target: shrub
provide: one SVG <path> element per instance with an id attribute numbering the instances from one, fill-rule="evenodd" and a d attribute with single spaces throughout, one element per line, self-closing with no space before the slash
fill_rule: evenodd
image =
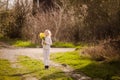
<path id="1" fill-rule="evenodd" d="M 14 21 L 13 12 L 11 11 L 1 11 L 0 14 L 0 32 L 3 36 L 7 36 L 8 38 L 8 34 L 9 35 L 15 30 L 13 29 L 14 25 L 13 27 Z"/>
<path id="2" fill-rule="evenodd" d="M 86 55 L 95 60 L 100 61 L 106 60 L 107 61 L 115 61 L 113 60 L 117 61 L 115 60 L 120 60 L 120 54 L 119 43 L 118 45 L 119 41 L 111 41 L 109 42 L 108 42 L 94 46 L 84 48 L 82 51 L 82 54 L 85 55 Z"/>

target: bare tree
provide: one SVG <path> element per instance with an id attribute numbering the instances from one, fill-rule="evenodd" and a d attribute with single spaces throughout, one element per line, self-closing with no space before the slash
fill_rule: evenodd
<path id="1" fill-rule="evenodd" d="M 0 9 L 5 10 L 8 4 L 6 0 L 0 0 Z M 6 6 L 6 7 L 5 8 L 5 6 Z"/>
<path id="2" fill-rule="evenodd" d="M 54 7 L 54 0 L 33 0 L 33 14 L 36 14 L 38 12 L 47 12 L 51 11 Z"/>
<path id="3" fill-rule="evenodd" d="M 9 2 L 9 0 L 7 0 L 6 3 L 6 10 L 8 10 Z"/>

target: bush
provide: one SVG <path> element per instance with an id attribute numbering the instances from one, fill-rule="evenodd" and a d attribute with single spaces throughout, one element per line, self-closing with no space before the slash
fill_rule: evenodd
<path id="1" fill-rule="evenodd" d="M 11 11 L 1 11 L 0 14 L 0 33 L 3 35 L 8 37 L 8 35 L 9 35 L 14 31 L 13 27 L 14 21 L 13 12 Z"/>
<path id="2" fill-rule="evenodd" d="M 100 61 L 106 60 L 107 61 L 115 61 L 113 60 L 117 61 L 115 60 L 120 60 L 120 50 L 119 46 L 120 44 L 118 44 L 120 41 L 108 41 L 110 42 L 105 42 L 105 43 L 94 46 L 84 48 L 82 51 L 82 54 L 85 55 L 89 56 L 90 57 L 95 60 Z"/>

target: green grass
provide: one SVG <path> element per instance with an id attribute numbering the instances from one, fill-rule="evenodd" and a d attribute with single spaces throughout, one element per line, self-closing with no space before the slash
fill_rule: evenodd
<path id="1" fill-rule="evenodd" d="M 27 41 L 18 39 L 12 39 L 4 38 L 0 38 L 0 41 L 4 42 L 12 46 L 19 47 L 23 47 L 27 48 L 25 47 L 33 48 L 39 46 L 37 44 L 33 44 L 31 41 Z"/>
<path id="2" fill-rule="evenodd" d="M 69 76 L 65 75 L 65 73 L 60 70 L 59 69 L 54 67 L 50 67 L 50 68 L 49 70 L 45 70 L 44 67 L 43 63 L 41 61 L 29 58 L 30 57 L 23 56 L 19 56 L 21 57 L 18 57 L 17 65 L 18 64 L 22 66 L 19 68 L 13 68 L 11 67 L 11 63 L 7 60 L 0 59 L 0 80 L 22 80 L 22 76 L 27 75 L 28 75 L 38 78 L 36 79 L 45 80 L 74 80 Z M 14 64 L 13 62 L 12 64 Z"/>
<path id="3" fill-rule="evenodd" d="M 76 50 L 82 49 L 83 47 L 88 46 L 88 43 L 84 43 L 84 42 L 73 44 L 75 43 L 69 42 L 54 42 L 52 45 L 52 47 L 59 48 L 76 48 Z"/>
<path id="4" fill-rule="evenodd" d="M 63 48 L 75 48 L 75 45 L 73 43 L 67 42 L 54 42 L 52 45 L 52 47 Z"/>
<path id="5" fill-rule="evenodd" d="M 12 75 L 17 73 L 17 69 L 15 68 L 11 68 L 11 66 L 9 62 L 9 61 L 1 59 L 0 60 L 0 80 L 20 80 L 20 77 L 18 76 L 12 76 Z"/>
<path id="6" fill-rule="evenodd" d="M 35 47 L 37 46 L 29 41 L 26 41 L 18 40 L 12 43 L 12 45 L 16 47 Z"/>
<path id="7" fill-rule="evenodd" d="M 90 59 L 86 57 L 82 57 L 79 53 L 78 55 L 79 52 L 77 51 L 75 51 L 73 52 L 60 53 L 54 54 L 51 55 L 51 59 L 55 61 L 56 62 L 58 62 L 62 64 L 66 64 L 74 68 L 77 73 L 81 72 L 81 71 L 87 75 L 93 78 L 102 78 L 104 80 L 117 80 L 113 78 L 116 77 L 120 77 L 120 68 L 119 70 L 120 66 L 120 62 L 118 61 L 119 62 L 104 63 L 106 62 L 102 63 L 104 62 L 98 62 Z"/>
<path id="8" fill-rule="evenodd" d="M 0 39 L 2 39 L 4 37 L 0 32 Z"/>
<path id="9" fill-rule="evenodd" d="M 2 37 L 1 33 L 0 36 L 0 41 L 1 41 L 8 44 L 12 46 L 18 47 L 22 47 L 27 48 L 25 47 L 34 48 L 41 45 L 39 44 L 35 44 L 30 41 L 27 41 L 19 39 L 11 39 Z M 78 50 L 84 47 L 84 46 L 88 46 L 87 45 L 86 43 L 81 43 L 75 44 L 71 42 L 53 42 L 52 47 L 59 48 L 76 48 L 76 50 Z"/>
<path id="10" fill-rule="evenodd" d="M 69 78 L 71 77 L 65 75 L 61 70 L 57 69 L 54 67 L 50 67 L 50 69 L 49 70 L 45 70 L 44 67 L 43 63 L 40 61 L 33 59 L 30 58 L 25 56 L 20 56 L 18 60 L 20 61 L 20 63 L 24 68 L 26 72 L 41 80 L 72 80 L 72 78 Z"/>
<path id="11" fill-rule="evenodd" d="M 71 52 L 61 53 L 53 54 L 51 55 L 51 59 L 55 61 L 63 64 L 67 64 L 70 65 L 76 69 L 85 67 L 86 66 L 93 62 L 94 61 L 92 61 L 87 58 L 80 57 L 80 55 L 76 53 L 79 51 L 73 51 L 75 52 Z M 79 66 L 79 64 L 80 64 L 80 65 Z"/>

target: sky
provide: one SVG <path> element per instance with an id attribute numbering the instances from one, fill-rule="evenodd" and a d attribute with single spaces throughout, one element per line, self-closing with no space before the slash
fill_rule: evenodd
<path id="1" fill-rule="evenodd" d="M 10 8 L 14 5 L 14 1 L 16 0 L 7 0 L 9 1 L 8 6 Z M 6 3 L 8 1 L 6 0 L 1 0 L 2 3 Z"/>
<path id="2" fill-rule="evenodd" d="M 14 0 L 9 0 L 9 8 L 13 6 L 14 4 Z"/>
<path id="3" fill-rule="evenodd" d="M 9 1 L 8 8 L 11 9 L 13 7 L 16 0 L 8 0 Z M 6 3 L 7 0 L 2 0 L 1 1 Z M 30 1 L 30 4 L 32 0 L 27 0 Z M 22 0 L 24 1 L 26 0 Z"/>

